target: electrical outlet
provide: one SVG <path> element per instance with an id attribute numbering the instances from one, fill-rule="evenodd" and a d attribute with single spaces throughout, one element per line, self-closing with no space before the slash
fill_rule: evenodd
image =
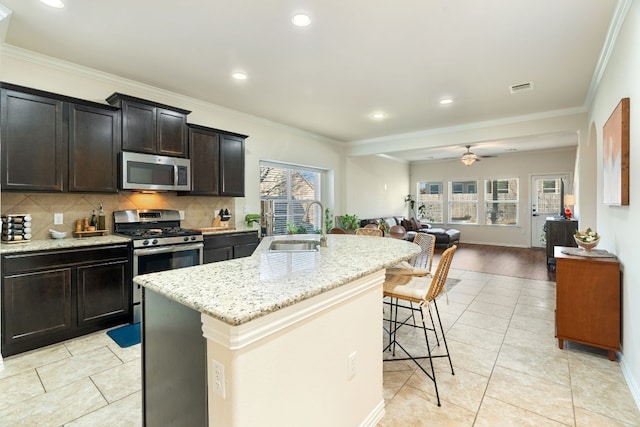
<path id="1" fill-rule="evenodd" d="M 179 210 L 179 216 L 180 220 L 184 220 L 185 218 L 185 211 L 181 210 Z"/>
<path id="2" fill-rule="evenodd" d="M 348 357 L 348 379 L 352 379 L 356 374 L 356 358 L 357 352 L 352 352 Z"/>
<path id="3" fill-rule="evenodd" d="M 63 213 L 54 213 L 54 221 L 53 219 L 54 225 L 63 225 Z"/>
<path id="4" fill-rule="evenodd" d="M 212 367 L 214 386 L 214 393 L 221 397 L 221 398 L 225 399 L 226 390 L 225 383 L 224 365 L 216 360 L 212 360 Z"/>

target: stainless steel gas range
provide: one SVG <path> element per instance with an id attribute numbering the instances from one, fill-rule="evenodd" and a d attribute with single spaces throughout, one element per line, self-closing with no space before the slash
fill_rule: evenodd
<path id="1" fill-rule="evenodd" d="M 133 258 L 133 276 L 203 264 L 203 234 L 197 231 L 181 228 L 179 211 L 160 209 L 146 210 L 125 210 L 113 212 L 114 226 L 114 233 L 132 238 Z M 134 323 L 138 323 L 141 318 L 141 287 L 133 283 L 133 313 Z"/>

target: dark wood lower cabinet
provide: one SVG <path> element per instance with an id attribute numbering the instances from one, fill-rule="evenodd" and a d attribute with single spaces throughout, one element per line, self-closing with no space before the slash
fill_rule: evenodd
<path id="1" fill-rule="evenodd" d="M 2 323 L 1 351 L 3 356 L 9 356 L 131 321 L 131 271 L 128 244 L 100 246 L 77 249 L 10 254 L 2 255 L 2 299 L 1 303 Z"/>
<path id="2" fill-rule="evenodd" d="M 71 268 L 65 268 L 43 272 L 18 274 L 6 277 L 3 284 L 3 304 L 2 311 L 3 343 L 15 343 L 19 346 L 21 342 L 37 341 L 53 334 L 67 333 L 73 326 L 72 321 Z"/>
<path id="3" fill-rule="evenodd" d="M 245 257 L 252 255 L 254 251 L 257 247 L 259 242 L 258 236 L 256 231 L 248 231 L 244 232 L 238 232 L 204 235 L 204 241 L 203 262 L 206 263 L 216 262 Z"/>
<path id="4" fill-rule="evenodd" d="M 126 275 L 128 264 L 128 260 L 120 260 L 78 268 L 77 282 L 78 302 L 78 325 L 86 325 L 95 324 L 112 317 L 127 315 L 129 300 L 128 296 L 131 286 L 128 286 Z"/>

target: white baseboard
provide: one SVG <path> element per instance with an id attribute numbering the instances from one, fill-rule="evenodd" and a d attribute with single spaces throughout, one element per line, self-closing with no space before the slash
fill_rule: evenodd
<path id="1" fill-rule="evenodd" d="M 628 385 L 632 395 L 638 408 L 640 409 L 640 386 L 633 377 L 629 368 L 629 366 L 626 361 L 626 359 L 622 353 L 619 353 L 620 357 L 620 363 L 623 375 Z"/>
<path id="2" fill-rule="evenodd" d="M 360 425 L 360 427 L 373 427 L 377 426 L 380 421 L 381 421 L 385 414 L 385 403 L 383 398 L 379 403 L 372 411 L 367 417 Z"/>

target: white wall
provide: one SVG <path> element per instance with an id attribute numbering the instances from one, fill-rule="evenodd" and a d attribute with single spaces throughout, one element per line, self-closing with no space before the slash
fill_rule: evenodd
<path id="1" fill-rule="evenodd" d="M 345 214 L 356 214 L 360 219 L 396 216 L 409 216 L 408 208 L 403 199 L 410 193 L 409 180 L 409 164 L 404 162 L 379 156 L 364 156 L 360 157 L 354 156 L 345 158 L 345 174 L 346 190 Z"/>
<path id="2" fill-rule="evenodd" d="M 337 185 L 334 193 L 326 193 L 325 205 L 338 212 L 342 211 L 344 198 L 342 191 L 344 150 L 340 143 L 262 119 L 118 77 L 14 48 L 3 46 L 0 51 L 0 80 L 6 82 L 106 104 L 105 99 L 115 91 L 193 111 L 188 117 L 188 122 L 248 135 L 246 142 L 245 177 L 245 198 L 237 198 L 235 209 L 237 217 L 243 217 L 247 213 L 259 213 L 259 159 L 287 162 L 330 170 Z"/>
<path id="3" fill-rule="evenodd" d="M 467 243 L 477 243 L 521 247 L 531 247 L 531 214 L 530 193 L 529 189 L 531 176 L 538 174 L 555 174 L 564 173 L 573 174 L 576 154 L 576 148 L 536 151 L 501 155 L 497 157 L 484 159 L 470 166 L 466 166 L 457 160 L 433 161 L 411 164 L 411 192 L 415 195 L 418 182 L 443 182 L 445 194 L 450 180 L 477 180 L 481 191 L 485 179 L 502 178 L 519 178 L 520 198 L 518 226 L 492 226 L 483 224 L 484 213 L 479 209 L 479 225 L 453 224 L 444 224 L 444 228 L 455 228 L 461 230 L 461 241 Z M 480 193 L 478 202 L 482 201 Z"/>
<path id="4" fill-rule="evenodd" d="M 640 266 L 638 262 L 637 245 L 640 240 L 640 200 L 637 196 L 640 188 L 640 153 L 638 149 L 640 141 L 640 48 L 640 2 L 633 1 L 617 39 L 604 74 L 589 112 L 589 118 L 597 143 L 597 158 L 597 231 L 603 236 L 599 248 L 606 249 L 616 254 L 620 261 L 623 269 L 622 294 L 623 333 L 622 340 L 622 366 L 636 399 L 636 403 L 640 404 L 640 301 Z M 602 127 L 620 100 L 625 97 L 629 97 L 631 102 L 630 115 L 630 202 L 628 206 L 616 207 L 604 205 L 602 195 L 603 182 L 602 175 Z"/>

